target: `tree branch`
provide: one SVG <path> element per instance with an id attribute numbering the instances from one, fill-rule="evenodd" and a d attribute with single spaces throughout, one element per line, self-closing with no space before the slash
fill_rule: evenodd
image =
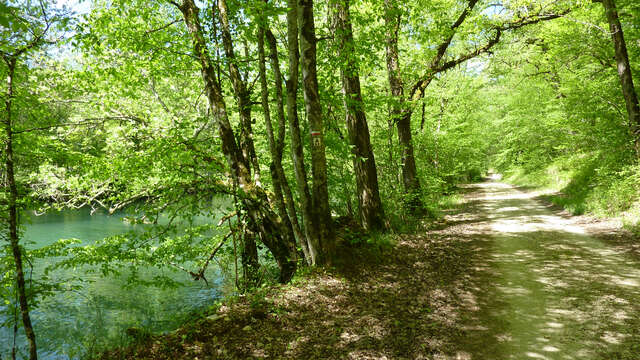
<path id="1" fill-rule="evenodd" d="M 454 37 L 458 28 L 462 25 L 479 0 L 469 0 L 468 6 L 463 11 L 455 22 L 451 26 L 449 35 L 437 48 L 436 53 L 430 64 L 430 69 L 432 69 L 438 65 L 444 56 Z M 433 73 L 424 77 L 413 86 L 410 97 L 413 98 L 417 90 L 420 89 L 426 88 L 432 79 Z"/>
<path id="2" fill-rule="evenodd" d="M 176 19 L 158 28 L 152 29 L 145 31 L 145 34 L 149 34 L 166 29 L 174 24 L 181 22 L 183 22 L 183 19 Z"/>
<path id="3" fill-rule="evenodd" d="M 46 126 L 32 128 L 20 130 L 13 131 L 14 134 L 29 133 L 29 132 L 50 130 L 50 129 L 62 127 L 67 127 L 87 125 L 103 124 L 107 121 L 114 120 L 125 120 L 132 121 L 138 123 L 144 123 L 143 119 L 133 116 L 108 116 L 110 117 L 92 118 L 87 118 L 82 121 L 73 123 L 69 123 L 57 124 Z"/>
<path id="4" fill-rule="evenodd" d="M 424 95 L 425 90 L 435 76 L 437 74 L 452 68 L 468 60 L 487 52 L 500 41 L 502 34 L 507 31 L 521 28 L 525 26 L 562 17 L 567 14 L 570 10 L 569 9 L 557 14 L 543 14 L 528 18 L 524 18 L 514 22 L 493 27 L 495 34 L 485 45 L 459 57 L 441 64 L 440 63 L 441 57 L 438 52 L 434 58 L 437 62 L 432 62 L 429 71 L 422 79 L 418 80 L 411 90 L 410 97 L 413 100 L 421 99 Z M 442 51 L 445 51 L 449 44 L 445 41 L 442 45 L 447 44 Z"/>

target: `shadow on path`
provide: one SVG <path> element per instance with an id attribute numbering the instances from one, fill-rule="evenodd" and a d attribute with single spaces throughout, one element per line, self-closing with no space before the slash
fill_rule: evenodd
<path id="1" fill-rule="evenodd" d="M 474 306 L 463 311 L 465 333 L 459 339 L 456 358 L 463 359 L 639 359 L 640 353 L 640 267 L 636 261 L 598 240 L 585 234 L 583 228 L 574 224 L 571 218 L 555 215 L 545 206 L 505 184 L 491 182 L 478 185 L 480 192 L 475 200 L 475 207 L 487 217 L 475 220 L 460 219 L 473 224 L 470 230 L 477 232 L 474 243 L 486 256 L 475 257 L 474 276 L 469 285 L 472 290 Z"/>

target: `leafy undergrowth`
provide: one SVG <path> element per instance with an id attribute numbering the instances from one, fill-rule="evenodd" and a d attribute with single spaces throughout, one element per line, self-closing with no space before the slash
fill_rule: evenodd
<path id="1" fill-rule="evenodd" d="M 412 358 L 433 358 L 435 354 L 446 358 L 453 350 L 456 340 L 462 332 L 456 312 L 461 306 L 461 293 L 469 273 L 473 272 L 470 259 L 477 255 L 468 242 L 451 240 L 464 232 L 465 223 L 453 224 L 440 221 L 432 230 L 420 235 L 389 235 L 384 244 L 371 251 L 371 246 L 357 245 L 342 248 L 343 258 L 332 270 L 318 270 L 295 279 L 291 284 L 272 287 L 245 297 L 238 298 L 213 312 L 202 316 L 170 334 L 142 336 L 135 344 L 127 348 L 113 350 L 101 355 L 101 359 L 221 359 L 272 358 L 307 359 L 344 358 L 357 359 Z"/>
<path id="2" fill-rule="evenodd" d="M 587 154 L 578 154 L 559 158 L 545 166 L 526 169 L 522 167 L 509 169 L 505 180 L 516 185 L 546 190 L 547 194 L 543 195 L 543 199 L 562 207 L 574 215 L 588 214 L 601 218 L 619 217 L 627 228 L 637 233 L 640 228 L 640 165 L 617 154 L 595 152 Z"/>

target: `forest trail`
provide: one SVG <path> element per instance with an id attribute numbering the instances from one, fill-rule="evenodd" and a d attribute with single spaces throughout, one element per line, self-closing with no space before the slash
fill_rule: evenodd
<path id="1" fill-rule="evenodd" d="M 488 182 L 474 185 L 475 191 L 466 197 L 473 211 L 451 216 L 450 220 L 469 224 L 465 231 L 481 255 L 474 258 L 472 275 L 466 285 L 466 309 L 461 312 L 464 334 L 460 339 L 456 359 L 640 359 L 640 263 L 637 259 L 590 235 L 588 229 L 574 217 L 562 216 L 528 194 L 502 183 Z"/>
<path id="2" fill-rule="evenodd" d="M 339 272 L 319 273 L 301 283 L 282 287 L 261 298 L 254 298 L 224 307 L 216 314 L 195 322 L 170 335 L 154 338 L 134 349 L 127 358 L 204 359 L 286 358 L 291 359 L 441 359 L 464 360 L 538 359 L 640 359 L 640 262 L 637 258 L 588 234 L 577 218 L 560 215 L 528 194 L 500 182 L 487 182 L 465 186 L 465 202 L 459 209 L 453 210 L 434 228 L 421 234 L 399 236 L 395 248 L 384 251 L 378 260 L 362 266 L 361 259 L 353 259 L 354 268 Z"/>

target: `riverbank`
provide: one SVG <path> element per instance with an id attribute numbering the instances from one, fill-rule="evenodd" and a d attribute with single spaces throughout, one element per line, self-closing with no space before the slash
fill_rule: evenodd
<path id="1" fill-rule="evenodd" d="M 185 325 L 172 334 L 144 336 L 130 347 L 103 354 L 102 359 L 240 359 L 253 358 L 324 359 L 465 359 L 486 358 L 503 359 L 524 357 L 586 359 L 633 359 L 639 348 L 640 260 L 592 235 L 580 218 L 561 213 L 527 194 L 502 183 L 472 185 L 463 204 L 447 212 L 443 220 L 421 233 L 393 235 L 394 245 L 351 267 L 314 272 L 298 278 L 292 284 L 273 287 L 224 305 Z"/>
<path id="2" fill-rule="evenodd" d="M 462 244 L 448 242 L 449 236 L 440 235 L 426 236 L 425 231 L 447 227 L 446 217 L 465 210 L 466 203 L 452 199 L 447 202 L 451 208 L 443 211 L 441 220 L 424 220 L 414 234 L 389 234 L 341 248 L 341 260 L 331 269 L 314 269 L 297 275 L 291 283 L 263 288 L 248 295 L 230 298 L 222 305 L 215 305 L 176 331 L 162 335 L 134 332 L 130 334 L 136 338 L 132 346 L 112 350 L 100 355 L 99 359 L 182 359 L 275 357 L 280 358 L 333 358 L 343 354 L 358 354 L 356 358 L 366 358 L 371 354 L 391 348 L 397 354 L 411 354 L 416 350 L 412 339 L 416 332 L 431 334 L 433 346 L 457 333 L 455 326 L 437 326 L 438 322 L 446 320 L 448 303 L 454 300 L 455 287 L 459 286 L 454 279 L 460 279 L 469 266 L 464 261 L 469 250 Z M 406 272 L 408 264 L 419 264 L 419 272 Z M 435 293 L 435 298 L 430 298 L 427 293 Z"/>

